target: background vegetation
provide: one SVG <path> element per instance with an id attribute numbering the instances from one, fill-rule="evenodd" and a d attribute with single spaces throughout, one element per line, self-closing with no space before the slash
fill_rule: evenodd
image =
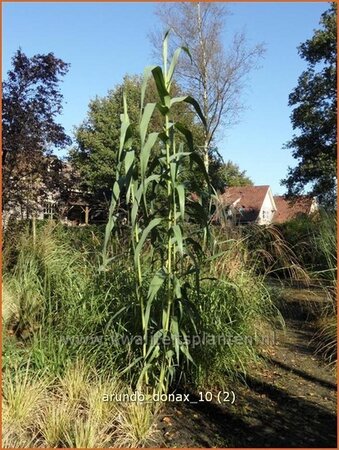
<path id="1" fill-rule="evenodd" d="M 125 237 L 114 237 L 109 246 L 116 256 L 107 273 L 97 271 L 105 231 L 91 228 L 68 228 L 53 222 L 40 223 L 34 245 L 29 224 L 23 223 L 5 233 L 4 256 L 3 314 L 4 424 L 4 442 L 6 446 L 28 445 L 86 446 L 122 445 L 133 446 L 154 440 L 156 410 L 137 403 L 102 402 L 103 395 L 115 392 L 133 392 L 140 374 L 140 367 L 131 363 L 140 357 L 141 347 L 132 338 L 140 332 L 140 315 L 135 296 L 134 275 L 129 264 L 130 250 L 124 243 Z M 228 380 L 243 376 L 262 348 L 262 340 L 277 326 L 281 327 L 282 321 L 275 305 L 276 287 L 272 290 L 269 273 L 262 273 L 260 264 L 254 265 L 252 242 L 245 237 L 233 239 L 231 233 L 226 239 L 215 230 L 214 246 L 200 259 L 201 273 L 200 293 L 192 292 L 190 315 L 194 316 L 197 330 L 193 328 L 190 320 L 184 315 L 181 328 L 201 338 L 208 336 L 226 336 L 226 341 L 208 341 L 203 345 L 190 345 L 189 350 L 194 363 L 188 364 L 183 360 L 169 388 L 179 385 L 197 389 L 228 385 Z M 319 353 L 331 361 L 336 359 L 335 244 L 333 229 L 335 222 L 334 217 L 325 216 L 319 219 L 303 245 L 313 250 L 316 244 L 320 270 L 308 273 L 331 299 L 318 318 L 315 340 Z M 145 248 L 143 255 L 143 272 L 151 274 L 148 267 L 150 263 L 149 248 Z M 144 291 L 146 296 L 151 279 L 146 275 Z"/>

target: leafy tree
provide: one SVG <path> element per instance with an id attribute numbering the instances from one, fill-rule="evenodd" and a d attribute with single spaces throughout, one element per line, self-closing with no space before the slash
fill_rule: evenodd
<path id="1" fill-rule="evenodd" d="M 289 105 L 294 107 L 291 117 L 293 128 L 298 131 L 286 145 L 286 148 L 291 149 L 293 157 L 299 161 L 295 168 L 289 168 L 288 175 L 282 182 L 288 189 L 288 195 L 292 196 L 302 193 L 306 189 L 310 195 L 317 196 L 322 203 L 333 204 L 336 196 L 336 150 L 337 146 L 336 137 L 336 127 L 337 105 L 336 101 L 337 91 L 336 87 L 337 71 L 336 63 L 337 53 L 336 26 L 336 5 L 332 4 L 328 11 L 322 14 L 320 22 L 321 28 L 315 31 L 313 37 L 299 46 L 298 50 L 300 55 L 309 65 L 299 78 L 298 84 L 289 97 Z"/>
<path id="2" fill-rule="evenodd" d="M 248 74 L 257 66 L 258 59 L 263 55 L 263 45 L 261 44 L 249 47 L 245 33 L 235 33 L 227 47 L 223 45 L 222 33 L 224 28 L 227 11 L 223 5 L 213 2 L 207 3 L 199 2 L 160 3 L 156 13 L 163 26 L 162 30 L 150 35 L 156 54 L 160 55 L 159 36 L 169 29 L 173 29 L 172 51 L 180 45 L 188 46 L 191 58 L 187 55 L 179 61 L 177 79 L 184 90 L 198 100 L 206 120 L 201 148 L 203 154 L 205 166 L 209 172 L 209 162 L 213 156 L 213 140 L 219 129 L 236 124 L 243 106 L 241 100 L 241 92 L 246 82 Z"/>
<path id="3" fill-rule="evenodd" d="M 129 114 L 132 124 L 138 123 L 140 111 L 140 92 L 142 80 L 140 76 L 125 76 L 123 82 L 110 91 L 107 96 L 101 98 L 97 97 L 90 102 L 87 117 L 83 123 L 76 130 L 76 146 L 70 153 L 70 161 L 78 170 L 81 176 L 83 187 L 94 192 L 100 192 L 105 197 L 109 196 L 115 179 L 117 155 L 120 138 L 120 118 L 123 108 L 123 93 L 125 91 L 129 106 Z M 202 140 L 202 127 L 194 122 L 194 114 L 187 105 L 177 104 L 174 113 L 175 119 L 193 129 L 194 139 L 196 144 Z M 154 102 L 158 101 L 155 84 L 150 82 L 146 92 L 146 102 Z M 161 121 L 160 113 L 156 112 L 152 118 L 149 127 L 151 131 L 157 130 Z M 174 83 L 173 90 L 175 96 L 181 95 L 178 87 Z M 136 138 L 134 145 L 137 155 L 138 153 L 139 142 Z M 133 135 L 138 134 L 136 129 L 132 129 Z"/>
<path id="4" fill-rule="evenodd" d="M 231 161 L 224 162 L 219 159 L 213 159 L 210 164 L 210 172 L 211 182 L 214 188 L 218 191 L 223 191 L 224 187 L 237 186 L 242 186 L 253 185 L 252 180 L 246 175 L 246 171 L 242 171 L 239 166 Z"/>
<path id="5" fill-rule="evenodd" d="M 53 53 L 39 54 L 29 58 L 19 49 L 12 58 L 12 69 L 7 73 L 7 78 L 3 83 L 2 135 L 3 141 L 2 157 L 3 173 L 3 209 L 9 211 L 15 211 L 20 213 L 22 217 L 28 217 L 35 212 L 48 190 L 55 188 L 59 166 L 55 157 L 50 157 L 54 148 L 61 148 L 70 143 L 70 139 L 66 134 L 63 127 L 56 122 L 56 117 L 62 112 L 62 95 L 59 88 L 60 79 L 67 73 L 69 65 L 60 59 L 56 58 Z"/>
<path id="6" fill-rule="evenodd" d="M 70 153 L 70 160 L 79 172 L 83 189 L 88 190 L 96 194 L 99 201 L 109 200 L 116 173 L 117 151 L 120 139 L 120 115 L 122 111 L 122 104 L 123 92 L 125 91 L 129 106 L 129 114 L 132 124 L 138 123 L 138 119 L 140 111 L 140 98 L 141 76 L 125 76 L 123 82 L 108 92 L 107 96 L 101 98 L 97 97 L 90 102 L 87 117 L 84 121 L 76 130 L 76 145 Z M 213 186 L 217 189 L 221 189 L 225 185 L 241 185 L 250 184 L 251 181 L 239 167 L 230 161 L 225 164 L 215 149 L 211 155 L 210 174 Z M 193 113 L 187 105 L 178 104 L 173 114 L 175 118 L 192 130 L 196 148 L 200 147 L 204 138 L 204 131 L 201 125 L 195 122 Z M 204 178 L 197 168 L 188 166 L 181 175 L 188 190 L 199 191 L 204 183 Z M 146 95 L 146 101 L 151 102 L 157 101 L 157 96 L 155 84 L 150 81 Z M 150 131 L 158 130 L 161 123 L 161 117 L 156 111 L 150 122 Z M 176 97 L 181 95 L 180 88 L 174 83 L 173 87 Z M 137 155 L 139 143 L 137 137 L 134 144 Z M 138 136 L 137 129 L 132 130 L 134 136 Z"/>

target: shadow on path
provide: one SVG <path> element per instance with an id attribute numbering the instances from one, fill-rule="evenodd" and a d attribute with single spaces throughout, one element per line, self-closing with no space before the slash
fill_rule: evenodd
<path id="1" fill-rule="evenodd" d="M 168 433 L 167 445 L 171 445 L 172 438 L 176 446 L 196 446 L 209 447 L 213 446 L 252 447 L 283 447 L 336 448 L 336 415 L 308 400 L 292 396 L 285 391 L 272 385 L 247 375 L 246 379 L 249 389 L 245 395 L 241 394 L 240 403 L 251 405 L 247 409 L 239 408 L 239 405 L 219 405 L 213 402 L 198 402 L 199 398 L 191 394 L 191 401 L 198 401 L 196 405 L 183 404 L 180 408 L 180 416 L 177 407 L 170 407 L 166 415 L 170 417 L 172 424 L 171 429 Z M 180 429 L 180 438 L 176 436 L 175 429 Z"/>
<path id="2" fill-rule="evenodd" d="M 198 404 L 183 403 L 167 406 L 164 416 L 159 421 L 158 426 L 163 433 L 164 444 L 169 447 L 230 447 L 265 448 L 269 447 L 290 448 L 337 448 L 336 391 L 336 381 L 334 371 L 320 362 L 314 355 L 310 346 L 313 333 L 312 324 L 305 319 L 310 317 L 305 307 L 300 310 L 300 303 L 295 302 L 287 308 L 286 329 L 277 333 L 277 341 L 275 345 L 262 350 L 263 364 L 252 369 L 249 374 L 243 374 L 245 383 L 230 384 L 228 389 L 235 391 L 236 400 L 233 406 L 229 403 L 219 405 L 216 400 L 209 402 L 199 402 L 198 396 L 190 393 L 190 400 Z"/>
<path id="3" fill-rule="evenodd" d="M 270 363 L 283 369 L 287 371 L 297 375 L 303 378 L 308 381 L 319 384 L 320 385 L 331 390 L 335 391 L 337 390 L 337 386 L 333 383 L 319 378 L 309 374 L 302 370 L 294 368 L 282 362 L 272 358 L 268 358 L 264 356 L 263 359 Z"/>

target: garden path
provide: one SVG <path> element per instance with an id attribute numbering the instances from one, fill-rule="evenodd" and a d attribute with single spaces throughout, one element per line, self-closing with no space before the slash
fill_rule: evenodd
<path id="1" fill-rule="evenodd" d="M 163 441 L 161 445 L 172 447 L 281 447 L 336 448 L 336 381 L 335 370 L 324 363 L 315 356 L 311 345 L 313 333 L 312 322 L 307 319 L 307 314 L 298 307 L 299 315 L 290 308 L 285 311 L 286 329 L 277 331 L 274 345 L 262 349 L 262 363 L 245 377 L 246 382 L 228 388 L 235 391 L 236 399 L 234 404 L 219 405 L 215 402 L 199 402 L 195 404 L 182 403 L 168 406 L 160 417 L 157 425 L 161 433 Z M 191 395 L 191 401 L 199 399 Z"/>

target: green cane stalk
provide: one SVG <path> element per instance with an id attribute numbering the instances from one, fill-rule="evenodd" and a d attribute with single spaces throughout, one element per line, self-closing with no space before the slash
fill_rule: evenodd
<path id="1" fill-rule="evenodd" d="M 131 244 L 135 277 L 135 296 L 140 309 L 143 342 L 141 355 L 125 371 L 138 371 L 139 375 L 137 384 L 138 388 L 149 387 L 160 393 L 167 391 L 175 375 L 176 368 L 182 364 L 182 356 L 185 363 L 193 362 L 186 341 L 182 342 L 180 338 L 186 338 L 186 331 L 180 326 L 183 317 L 190 318 L 194 327 L 192 316 L 192 306 L 187 295 L 187 279 L 193 272 L 198 292 L 199 268 L 193 249 L 201 245 L 190 237 L 184 236 L 184 224 L 187 216 L 185 187 L 180 178 L 183 171 L 185 160 L 197 165 L 203 173 L 209 187 L 209 181 L 203 162 L 194 148 L 192 133 L 179 122 L 172 122 L 172 112 L 178 104 L 185 102 L 192 105 L 200 119 L 206 123 L 197 102 L 189 96 L 171 98 L 171 87 L 177 63 L 182 50 L 189 52 L 186 48 L 177 49 L 174 53 L 171 61 L 168 65 L 168 32 L 163 40 L 163 67 L 156 66 L 145 70 L 141 91 L 141 101 L 139 125 L 139 147 L 137 151 L 133 149 L 135 139 L 132 135 L 127 109 L 127 102 L 124 96 L 124 112 L 121 116 L 121 138 L 117 166 L 117 175 L 114 185 L 103 250 L 103 267 L 107 267 L 110 261 L 108 254 L 108 243 L 112 232 L 116 224 L 115 213 L 121 193 L 124 189 L 130 209 L 131 231 Z M 151 254 L 156 256 L 150 282 L 148 284 L 142 262 L 146 244 L 151 247 Z M 158 102 L 144 104 L 146 90 L 149 78 L 153 77 L 157 90 Z M 163 129 L 156 132 L 147 131 L 156 108 L 163 118 Z M 157 208 L 153 201 L 149 203 L 148 198 L 150 192 L 166 192 L 165 206 Z M 167 348 L 162 342 L 163 338 L 169 338 L 170 343 Z M 149 285 L 146 297 L 143 292 L 145 283 Z M 182 261 L 185 257 L 190 262 L 183 263 L 178 260 L 178 253 Z M 181 141 L 177 147 L 176 135 Z M 204 226 L 207 230 L 207 220 Z M 153 240 L 156 235 L 156 245 Z"/>

